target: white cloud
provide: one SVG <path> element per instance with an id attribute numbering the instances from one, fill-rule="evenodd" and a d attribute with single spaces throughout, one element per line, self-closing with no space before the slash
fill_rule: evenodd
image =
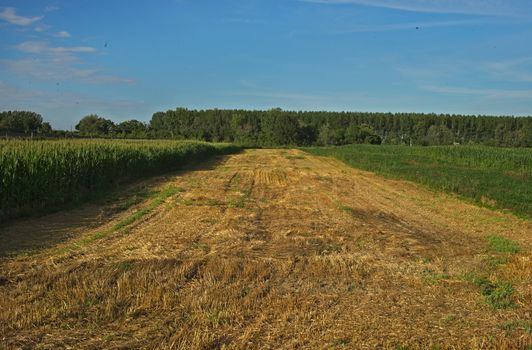
<path id="1" fill-rule="evenodd" d="M 55 53 L 91 53 L 96 52 L 96 49 L 92 47 L 80 46 L 76 46 L 78 47 L 55 47 L 49 48 L 49 51 Z"/>
<path id="2" fill-rule="evenodd" d="M 49 80 L 58 81 L 64 81 L 66 80 L 92 84 L 129 84 L 134 82 L 133 80 L 107 74 L 98 68 L 90 67 L 80 59 L 79 54 L 96 52 L 96 48 L 85 46 L 63 47 L 52 47 L 45 41 L 28 41 L 15 46 L 18 50 L 25 53 L 32 54 L 32 58 L 12 59 L 0 60 L 0 66 L 16 74 L 27 78 L 45 81 Z"/>
<path id="3" fill-rule="evenodd" d="M 47 44 L 44 42 L 36 41 L 34 42 L 25 42 L 20 44 L 16 46 L 19 51 L 31 53 L 38 53 L 45 52 L 47 49 Z"/>
<path id="4" fill-rule="evenodd" d="M 56 32 L 56 36 L 60 38 L 70 38 L 71 36 L 71 34 L 69 32 L 65 31 L 61 31 L 57 33 Z"/>
<path id="5" fill-rule="evenodd" d="M 525 15 L 530 16 L 532 13 L 532 6 L 528 0 L 507 0 L 503 1 L 499 0 L 298 0 L 304 2 L 326 4 L 352 4 L 368 6 L 388 8 L 392 9 L 417 12 L 446 13 L 457 13 L 487 15 L 518 15 L 522 16 Z"/>
<path id="6" fill-rule="evenodd" d="M 0 19 L 5 21 L 9 23 L 21 26 L 28 26 L 33 24 L 39 21 L 44 17 L 42 16 L 28 17 L 20 16 L 16 14 L 16 10 L 13 8 L 6 8 L 1 12 L 0 13 Z"/>
<path id="7" fill-rule="evenodd" d="M 50 47 L 47 42 L 41 41 L 27 41 L 29 42 L 24 42 L 16 46 L 18 50 L 23 52 L 30 53 L 38 53 L 57 54 L 80 53 L 93 53 L 97 51 L 95 48 L 86 46 L 66 47 Z"/>

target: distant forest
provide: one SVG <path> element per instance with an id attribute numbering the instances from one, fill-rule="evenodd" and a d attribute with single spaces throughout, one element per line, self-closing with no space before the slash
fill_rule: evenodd
<path id="1" fill-rule="evenodd" d="M 115 123 L 111 120 L 95 115 L 83 117 L 76 126 L 76 135 L 88 137 L 187 139 L 192 139 L 217 142 L 232 142 L 246 146 L 320 146 L 362 143 L 374 144 L 435 145 L 462 144 L 479 144 L 502 147 L 532 147 L 532 117 L 505 117 L 450 115 L 407 113 L 331 112 L 301 112 L 273 109 L 266 111 L 234 110 L 192 110 L 178 107 L 178 109 L 155 113 L 149 123 L 133 120 Z M 52 131 L 50 125 L 42 121 L 41 115 L 31 112 L 0 112 L 0 132 L 14 132 L 65 135 L 63 131 Z"/>

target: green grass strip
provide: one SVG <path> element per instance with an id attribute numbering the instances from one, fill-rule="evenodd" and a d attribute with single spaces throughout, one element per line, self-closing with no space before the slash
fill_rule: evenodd
<path id="1" fill-rule="evenodd" d="M 87 245 L 103 238 L 115 232 L 126 229 L 128 227 L 153 211 L 166 201 L 169 198 L 178 193 L 183 191 L 182 189 L 172 186 L 154 194 L 152 202 L 148 206 L 139 210 L 117 223 L 110 229 L 106 231 L 97 233 L 89 238 L 83 239 L 76 243 L 74 243 L 60 250 L 62 252 L 75 251 L 81 249 L 82 246 Z"/>

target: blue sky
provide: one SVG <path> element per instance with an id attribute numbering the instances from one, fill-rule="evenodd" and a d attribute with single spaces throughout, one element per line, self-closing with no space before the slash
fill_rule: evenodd
<path id="1" fill-rule="evenodd" d="M 38 112 L 55 127 L 68 129 L 86 114 L 94 113 L 119 121 L 130 119 L 149 120 L 153 112 L 181 106 L 191 108 L 237 108 L 266 109 L 275 107 L 300 110 L 338 110 L 523 115 L 532 115 L 532 0 L 168 0 L 150 1 L 49 0 L 0 0 L 0 110 L 25 109 Z"/>

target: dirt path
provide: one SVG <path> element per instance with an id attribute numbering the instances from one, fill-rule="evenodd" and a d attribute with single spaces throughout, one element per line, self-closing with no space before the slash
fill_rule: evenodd
<path id="1" fill-rule="evenodd" d="M 152 348 L 215 349 L 348 348 L 360 349 L 393 348 L 399 345 L 424 348 L 434 345 L 476 348 L 523 348 L 532 342 L 529 326 L 532 315 L 532 222 L 474 206 L 447 195 L 435 193 L 406 182 L 387 180 L 367 172 L 352 169 L 333 159 L 315 157 L 295 150 L 252 150 L 225 158 L 214 167 L 178 175 L 158 186 L 160 193 L 107 221 L 77 226 L 68 239 L 30 255 L 0 259 L 0 347 L 15 348 Z M 501 281 L 512 283 L 511 308 L 493 309 L 474 280 L 484 276 L 496 286 Z M 51 233 L 54 215 L 1 228 L 6 238 L 21 236 L 30 229 Z M 489 249 L 488 235 L 499 235 L 519 242 L 522 252 L 504 256 Z"/>

